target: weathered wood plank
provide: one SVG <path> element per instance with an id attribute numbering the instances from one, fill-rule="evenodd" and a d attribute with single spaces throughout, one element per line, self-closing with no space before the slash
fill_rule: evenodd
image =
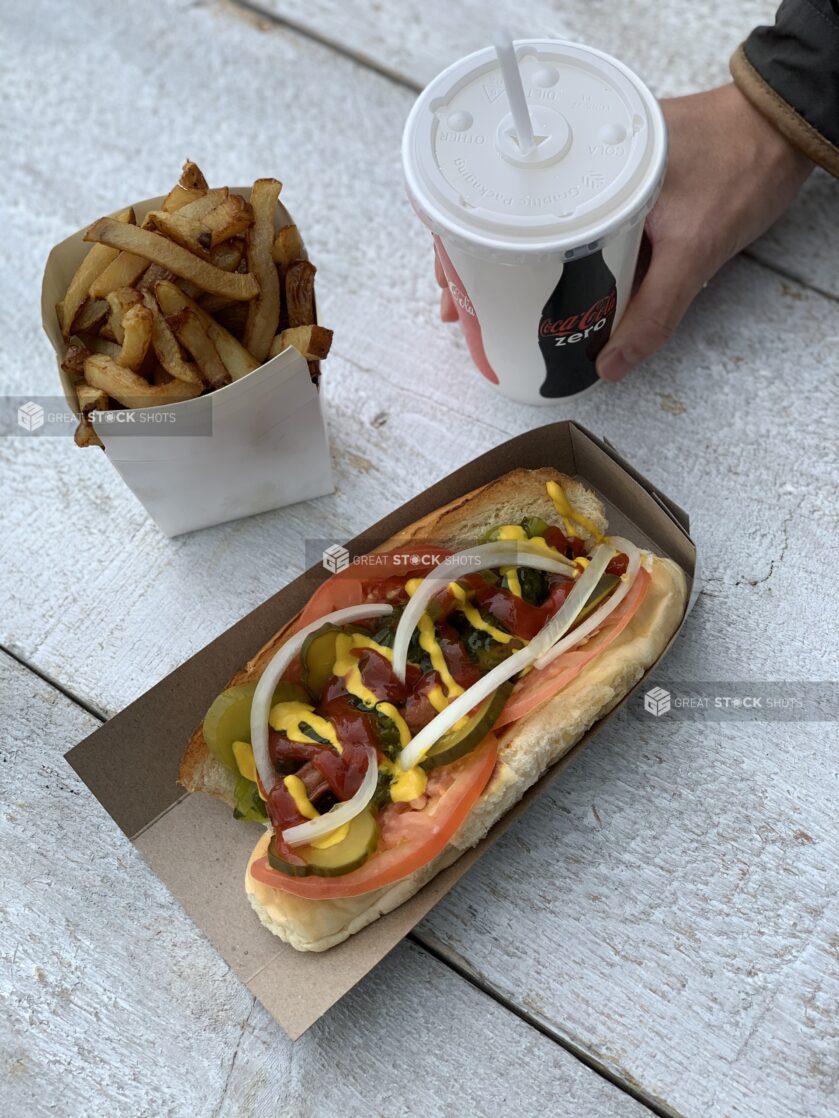
<path id="1" fill-rule="evenodd" d="M 648 1110 L 414 945 L 405 942 L 299 1042 L 293 1045 L 237 980 L 62 759 L 62 752 L 96 727 L 96 720 L 5 654 L 0 654 L 0 693 L 3 697 L 0 840 L 5 855 L 0 899 L 4 931 L 0 948 L 0 1094 L 5 1114 L 174 1114 L 239 1116 L 271 1112 L 293 1115 L 446 1114 L 507 1115 L 512 1096 L 531 1113 L 545 1107 L 564 1118 L 643 1118 Z"/>
<path id="2" fill-rule="evenodd" d="M 581 41 L 618 56 L 643 76 L 659 96 L 676 96 L 711 88 L 729 80 L 728 59 L 736 47 L 756 24 L 773 22 L 776 0 L 753 0 L 732 4 L 717 0 L 697 5 L 687 1 L 652 4 L 639 0 L 618 5 L 588 0 L 566 0 L 561 5 L 541 0 L 523 6 L 510 2 L 489 5 L 476 0 L 453 5 L 445 0 L 414 0 L 389 6 L 371 0 L 259 0 L 256 7 L 351 51 L 357 56 L 419 88 L 457 58 L 491 43 L 495 26 L 506 23 L 515 37 L 549 36 Z M 835 264 L 839 247 L 839 188 L 831 177 L 818 172 L 782 220 L 751 249 L 761 261 L 839 298 L 839 270 Z"/>
<path id="3" fill-rule="evenodd" d="M 835 815 L 837 798 L 836 735 L 821 725 L 790 735 L 790 726 L 719 726 L 699 737 L 687 723 L 642 725 L 623 716 L 575 762 L 558 783 L 430 914 L 418 930 L 419 937 L 466 965 L 627 1082 L 643 1083 L 646 1090 L 683 1115 L 806 1118 L 835 1109 L 839 1043 L 836 865 L 839 859 Z M 684 644 L 674 654 L 671 669 L 692 679 L 696 668 Z"/>

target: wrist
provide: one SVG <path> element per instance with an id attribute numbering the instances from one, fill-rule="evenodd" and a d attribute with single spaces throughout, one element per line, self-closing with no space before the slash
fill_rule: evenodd
<path id="1" fill-rule="evenodd" d="M 816 166 L 779 128 L 772 117 L 766 115 L 746 96 L 735 82 L 730 82 L 717 91 L 725 100 L 728 123 L 737 122 L 738 142 L 748 136 L 756 166 L 760 167 L 774 179 L 779 178 L 783 181 L 801 186 Z"/>

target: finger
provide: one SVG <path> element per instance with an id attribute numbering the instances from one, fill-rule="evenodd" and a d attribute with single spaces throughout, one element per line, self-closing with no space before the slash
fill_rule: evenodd
<path id="1" fill-rule="evenodd" d="M 615 381 L 622 379 L 633 367 L 659 350 L 672 336 L 694 298 L 703 285 L 704 277 L 691 268 L 690 257 L 682 244 L 663 240 L 653 245 L 650 266 L 637 292 L 632 298 L 618 327 L 597 360 L 597 372 L 601 379 Z"/>
<path id="2" fill-rule="evenodd" d="M 439 256 L 435 248 L 435 273 L 438 284 L 442 288 L 447 288 L 447 282 Z"/>
<path id="3" fill-rule="evenodd" d="M 441 295 L 440 310 L 441 319 L 445 322 L 455 322 L 458 318 L 457 310 L 449 290 L 444 290 Z"/>

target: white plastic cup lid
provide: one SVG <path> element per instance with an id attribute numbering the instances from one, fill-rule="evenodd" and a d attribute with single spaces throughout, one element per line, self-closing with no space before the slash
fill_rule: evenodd
<path id="1" fill-rule="evenodd" d="M 552 40 L 518 40 L 515 48 L 536 140 L 535 147 L 525 155 L 520 149 L 496 53 L 490 47 L 463 58 L 437 76 L 420 95 L 410 114 L 403 138 L 403 160 L 409 194 L 424 220 L 438 233 L 448 232 L 481 247 L 541 252 L 597 243 L 645 215 L 660 186 L 666 160 L 666 129 L 659 105 L 645 84 L 621 62 L 599 51 L 577 44 Z"/>

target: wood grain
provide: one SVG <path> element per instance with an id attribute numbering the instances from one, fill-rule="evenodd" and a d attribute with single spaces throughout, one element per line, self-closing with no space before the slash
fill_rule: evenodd
<path id="1" fill-rule="evenodd" d="M 62 759 L 62 752 L 97 726 L 96 720 L 5 654 L 0 654 L 4 731 L 0 770 L 0 839 L 6 863 L 0 894 L 4 931 L 0 948 L 0 1090 L 5 1114 L 118 1115 L 188 1114 L 197 1116 L 278 1113 L 295 1115 L 447 1114 L 506 1115 L 511 1093 L 531 1113 L 546 1106 L 563 1118 L 642 1118 L 646 1109 L 412 943 L 403 943 L 299 1042 L 292 1044 L 214 951 Z"/>
<path id="2" fill-rule="evenodd" d="M 505 23 L 515 38 L 556 37 L 580 41 L 617 56 L 646 80 L 658 97 L 679 96 L 714 87 L 729 81 L 728 60 L 736 47 L 755 25 L 774 22 L 775 0 L 741 0 L 737 5 L 718 0 L 696 5 L 683 0 L 659 5 L 637 0 L 616 5 L 600 0 L 566 0 L 561 4 L 540 0 L 522 6 L 510 0 L 489 5 L 474 0 L 453 5 L 446 0 L 408 0 L 395 6 L 369 0 L 255 0 L 258 9 L 331 42 L 417 89 L 456 59 L 491 43 L 495 27 Z M 839 244 L 839 187 L 827 173 L 817 172 L 785 216 L 749 250 L 755 257 L 808 285 L 839 298 L 839 269 L 835 266 Z"/>
<path id="3" fill-rule="evenodd" d="M 306 539 L 345 539 L 456 466 L 512 434 L 569 415 L 611 440 L 692 515 L 706 592 L 667 670 L 686 679 L 799 678 L 835 675 L 835 632 L 823 587 L 835 560 L 835 502 L 825 417 L 835 413 L 836 304 L 750 260 L 737 259 L 703 292 L 671 346 L 622 384 L 538 412 L 497 398 L 473 370 L 460 335 L 439 323 L 427 235 L 403 199 L 398 143 L 412 92 L 311 41 L 230 8 L 170 1 L 152 8 L 90 0 L 62 9 L 34 0 L 9 12 L 0 77 L 13 151 L 0 191 L 14 219 L 5 226 L 8 266 L 0 276 L 4 392 L 58 393 L 55 363 L 35 317 L 41 268 L 51 244 L 119 204 L 165 191 L 187 155 L 199 161 L 213 184 L 276 173 L 319 269 L 319 304 L 337 339 L 322 381 L 339 486 L 334 496 L 173 541 L 163 539 L 101 455 L 77 450 L 69 439 L 1 438 L 0 639 L 18 655 L 105 714 L 122 707 L 303 568 Z M 835 834 L 823 806 L 834 799 L 833 727 L 680 724 L 677 731 L 620 722 L 425 925 L 423 933 L 553 1031 L 666 1108 L 697 1118 L 752 1114 L 774 1118 L 825 1112 L 837 1072 L 829 1012 L 835 995 L 830 882 L 835 879 Z M 72 1112 L 100 1090 L 115 1113 L 138 1113 L 137 1099 L 156 1099 L 158 1111 L 191 1112 L 220 1097 L 238 1039 L 244 1077 L 224 1107 L 283 1099 L 282 1084 L 316 1081 L 276 1039 L 220 963 L 56 759 L 90 724 L 54 694 L 18 734 L 29 751 L 14 802 L 36 804 L 11 831 L 27 869 L 9 903 L 27 972 L 6 968 L 14 1011 L 44 1040 L 3 1043 L 14 1075 L 43 1074 Z M 454 1013 L 444 998 L 421 1010 L 436 965 L 426 960 L 404 987 L 398 972 L 406 950 L 380 980 L 381 1009 L 398 990 L 421 1032 Z M 325 1079 L 336 1050 L 352 1050 L 352 1017 L 333 1035 L 329 1017 L 311 1065 Z M 553 1046 L 533 1050 L 517 1046 L 532 1081 L 549 1091 Z M 681 18 L 694 28 L 696 59 L 711 57 L 688 4 L 657 9 L 668 29 Z M 390 1071 L 386 1112 L 412 1112 L 411 1084 Z M 66 59 L 91 57 L 95 43 L 96 81 L 69 81 Z M 476 1033 L 463 1033 L 478 1073 L 494 1066 Z M 667 65 L 656 62 L 678 90 L 705 78 Z M 724 34 L 736 40 L 743 16 L 717 6 Z M 48 817 L 51 847 L 62 853 L 62 877 L 43 851 Z M 468 1113 L 471 1086 L 453 1079 Z M 479 1012 L 468 998 L 457 1011 L 466 1020 Z M 130 967 L 150 985 L 124 985 Z M 45 923 L 43 951 L 28 934 Z M 791 231 L 783 253 L 805 244 Z M 628 46 L 641 38 L 621 21 Z"/>

